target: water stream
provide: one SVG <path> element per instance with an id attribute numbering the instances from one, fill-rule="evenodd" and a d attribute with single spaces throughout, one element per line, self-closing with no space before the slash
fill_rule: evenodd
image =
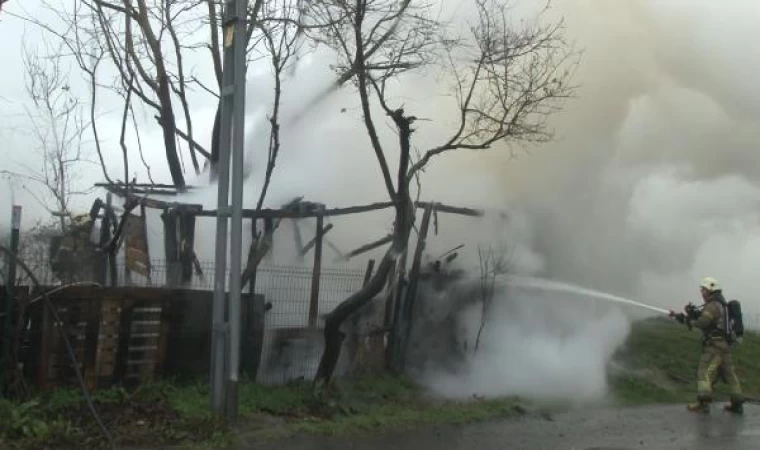
<path id="1" fill-rule="evenodd" d="M 509 275 L 504 277 L 504 281 L 509 285 L 522 287 L 543 289 L 558 292 L 562 292 L 578 294 L 598 299 L 642 308 L 659 313 L 666 314 L 670 314 L 669 310 L 649 305 L 633 300 L 596 290 L 581 287 L 576 285 L 539 278 L 526 276 Z"/>

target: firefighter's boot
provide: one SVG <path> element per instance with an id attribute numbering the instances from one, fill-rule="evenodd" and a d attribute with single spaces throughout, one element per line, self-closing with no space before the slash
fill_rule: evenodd
<path id="1" fill-rule="evenodd" d="M 709 402 L 706 402 L 702 400 L 698 400 L 697 402 L 694 402 L 687 405 L 687 410 L 694 413 L 703 414 L 710 414 L 710 406 Z"/>
<path id="2" fill-rule="evenodd" d="M 739 415 L 743 415 L 743 399 L 737 396 L 732 397 L 730 403 L 724 405 L 724 411 Z"/>

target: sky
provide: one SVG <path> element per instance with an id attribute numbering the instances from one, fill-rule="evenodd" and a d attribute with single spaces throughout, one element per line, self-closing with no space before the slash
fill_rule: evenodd
<path id="1" fill-rule="evenodd" d="M 552 121 L 557 139 L 548 145 L 512 153 L 502 146 L 487 152 L 462 152 L 438 158 L 425 174 L 422 198 L 511 211 L 509 225 L 494 219 L 475 225 L 463 219 L 446 218 L 430 252 L 480 238 L 505 243 L 516 254 L 514 270 L 558 279 L 637 298 L 660 306 L 677 307 L 696 299 L 699 278 L 710 275 L 723 281 L 728 296 L 744 300 L 751 314 L 760 314 L 754 279 L 760 256 L 758 143 L 760 139 L 760 78 L 755 75 L 760 59 L 755 30 L 760 20 L 760 4 L 754 1 L 666 0 L 555 0 L 551 14 L 565 17 L 568 35 L 584 53 L 576 78 L 579 92 Z M 305 54 L 287 84 L 283 120 L 283 160 L 278 164 L 270 201 L 274 206 L 298 195 L 337 206 L 384 200 L 383 186 L 362 126 L 355 94 L 348 88 L 328 97 L 298 122 L 288 121 L 303 111 L 303 97 L 314 96 L 331 83 L 330 56 L 323 52 Z M 418 115 L 436 120 L 419 122 L 415 143 L 424 149 L 447 132 L 452 112 L 433 74 L 427 73 L 394 87 L 394 99 Z M 250 175 L 245 198 L 257 197 L 266 138 L 265 117 L 271 82 L 267 70 L 256 68 L 249 73 L 247 141 Z M 25 98 L 20 45 L 1 45 L 0 55 L 7 69 L 0 73 L 0 98 L 3 121 L 23 125 Z M 388 232 L 391 218 L 386 215 L 369 215 L 335 227 L 347 249 Z M 30 157 L 34 144 L 26 132 L 4 126 L 0 131 L 0 164 Z M 154 178 L 168 180 L 166 168 L 161 164 L 160 131 L 153 125 L 141 133 Z M 0 42 L 33 42 L 38 33 L 17 19 L 4 15 L 0 17 Z M 114 171 L 122 171 L 114 138 L 118 135 L 119 113 L 104 106 L 101 120 L 109 138 Z M 199 94 L 193 113 L 201 139 L 209 135 L 214 101 Z M 465 17 L 472 11 L 467 2 L 443 0 L 444 9 Z M 196 193 L 193 199 L 213 205 L 214 188 Z M 17 189 L 14 195 L 30 208 L 29 218 L 35 217 L 33 203 Z M 531 5 L 525 0 L 515 2 L 516 18 Z M 209 74 L 201 57 L 195 63 L 200 74 Z M 10 210 L 8 196 L 2 195 L 0 210 Z M 18 2 L 10 2 L 5 9 L 18 12 Z M 142 178 L 139 159 L 130 163 Z M 383 139 L 392 139 L 392 133 L 382 126 Z M 26 6 L 41 18 L 46 13 Z M 92 181 L 100 181 L 99 174 L 91 171 Z"/>

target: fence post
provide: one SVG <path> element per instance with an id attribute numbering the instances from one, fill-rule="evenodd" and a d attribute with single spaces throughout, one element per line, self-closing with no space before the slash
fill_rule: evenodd
<path id="1" fill-rule="evenodd" d="M 315 327 L 317 322 L 319 301 L 319 291 L 321 272 L 322 246 L 323 236 L 323 217 L 321 214 L 317 216 L 317 220 L 315 240 L 315 248 L 311 290 L 311 296 L 309 310 L 309 327 Z"/>
<path id="2" fill-rule="evenodd" d="M 6 288 L 6 292 L 4 312 L 2 357 L 3 371 L 7 374 L 7 364 L 10 357 L 11 321 L 13 308 L 12 307 L 15 302 L 16 264 L 16 259 L 12 257 L 8 257 L 8 269 L 5 280 Z M 14 256 L 18 256 L 19 241 L 22 207 L 18 205 L 14 205 L 12 209 L 12 224 L 10 250 Z M 4 386 L 6 381 L 4 376 L 2 380 Z"/>
<path id="3" fill-rule="evenodd" d="M 181 279 L 182 283 L 187 283 L 192 280 L 193 270 L 193 265 L 195 257 L 194 248 L 196 215 L 183 210 L 180 214 L 180 221 L 179 225 L 180 231 L 180 247 L 178 252 L 181 262 L 182 270 Z"/>
<path id="4" fill-rule="evenodd" d="M 370 259 L 368 262 L 362 286 L 366 286 L 369 282 L 371 278 L 373 271 L 375 263 L 375 259 Z"/>
<path id="5" fill-rule="evenodd" d="M 177 219 L 178 215 L 176 211 L 170 209 L 163 212 L 161 216 L 164 224 L 164 240 L 166 267 L 166 284 L 169 286 L 176 286 L 180 284 L 181 268 L 180 258 L 180 250 L 177 244 Z"/>

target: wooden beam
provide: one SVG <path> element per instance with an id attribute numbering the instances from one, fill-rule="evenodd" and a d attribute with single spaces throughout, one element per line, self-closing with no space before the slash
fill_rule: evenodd
<path id="1" fill-rule="evenodd" d="M 145 188 L 168 189 L 176 189 L 176 186 L 172 184 L 150 183 L 129 183 L 130 190 L 132 188 Z M 107 188 L 111 187 L 123 190 L 127 186 L 122 182 L 112 183 L 99 182 L 94 184 L 95 187 Z M 199 188 L 197 186 L 187 185 L 184 188 L 190 190 Z"/>
<path id="2" fill-rule="evenodd" d="M 318 216 L 317 220 L 315 240 L 315 251 L 312 277 L 311 294 L 309 312 L 309 327 L 315 327 L 317 323 L 319 304 L 319 292 L 321 273 L 322 247 L 322 242 L 325 231 L 323 224 L 324 219 L 323 216 Z"/>
<path id="3" fill-rule="evenodd" d="M 392 241 L 394 235 L 390 234 L 385 237 L 367 244 L 356 249 L 350 252 L 346 255 L 345 259 L 348 260 L 353 257 L 379 247 Z"/>
<path id="4" fill-rule="evenodd" d="M 381 202 L 364 205 L 334 208 L 298 208 L 298 203 L 292 203 L 283 208 L 277 209 L 244 209 L 242 213 L 244 218 L 255 219 L 284 219 L 315 218 L 319 216 L 328 217 L 347 215 L 376 211 L 394 207 L 394 202 Z M 131 192 L 130 196 L 138 201 L 143 202 L 150 207 L 162 209 L 181 206 L 196 210 L 195 215 L 199 217 L 216 217 L 217 210 L 203 210 L 202 205 L 173 202 L 168 202 L 141 197 L 137 197 Z M 484 216 L 484 211 L 479 209 L 460 207 L 438 203 L 434 203 L 436 212 L 462 215 L 472 217 L 480 217 Z M 117 195 L 126 196 L 125 186 L 117 184 L 97 183 L 96 186 L 105 188 Z M 433 203 L 424 201 L 414 203 L 417 208 L 424 208 Z M 141 192 L 145 194 L 156 193 L 155 191 L 146 190 Z M 155 188 L 161 188 L 169 185 L 151 185 Z M 174 195 L 167 191 L 164 195 Z"/>
<path id="5" fill-rule="evenodd" d="M 329 231 L 333 229 L 333 224 L 329 224 L 322 230 L 321 235 L 317 233 L 314 238 L 307 243 L 301 250 L 301 255 L 304 256 L 310 251 L 312 247 L 314 247 L 318 239 L 321 240 Z"/>
<path id="6" fill-rule="evenodd" d="M 387 202 L 385 203 L 377 203 L 366 205 L 341 208 L 324 209 L 320 211 L 316 211 L 310 210 L 306 211 L 289 209 L 262 209 L 258 211 L 254 209 L 243 209 L 243 217 L 248 218 L 275 218 L 279 219 L 314 218 L 320 215 L 326 217 L 345 215 L 367 212 L 385 209 L 392 207 L 393 203 Z M 206 210 L 198 212 L 197 216 L 210 217 L 216 217 L 216 210 Z"/>
<path id="7" fill-rule="evenodd" d="M 419 201 L 414 204 L 419 208 L 425 208 L 429 205 L 434 205 L 437 212 L 442 212 L 467 216 L 476 217 L 481 217 L 485 214 L 483 210 L 476 209 L 463 207 L 459 207 L 447 205 L 440 203 L 435 203 L 423 201 Z"/>

